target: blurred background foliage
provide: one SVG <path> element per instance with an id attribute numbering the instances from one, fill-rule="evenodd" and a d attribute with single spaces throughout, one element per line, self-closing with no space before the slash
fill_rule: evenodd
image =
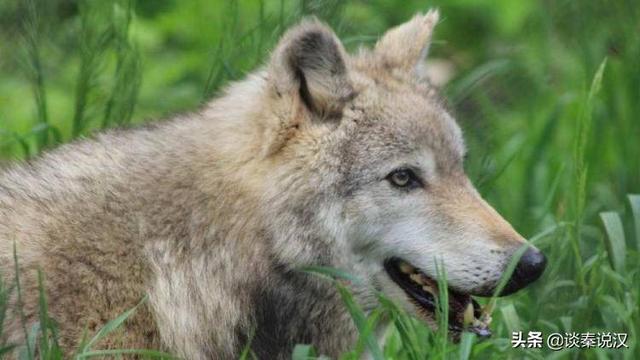
<path id="1" fill-rule="evenodd" d="M 281 32 L 304 15 L 315 15 L 334 27 L 349 50 L 371 45 L 385 30 L 410 18 L 415 12 L 438 6 L 442 14 L 429 57 L 443 60 L 453 75 L 442 91 L 465 131 L 469 149 L 468 170 L 482 194 L 520 231 L 550 255 L 550 268 L 533 290 L 514 296 L 498 319 L 498 338 L 509 338 L 509 324 L 519 323 L 522 329 L 556 331 L 605 329 L 630 332 L 635 341 L 640 321 L 639 278 L 640 215 L 633 216 L 627 194 L 640 192 L 640 6 L 637 1 L 614 1 L 410 0 L 328 1 L 102 0 L 7 0 L 0 2 L 0 159 L 8 160 L 29 158 L 48 148 L 102 128 L 156 121 L 181 111 L 193 111 L 230 81 L 241 77 L 262 64 Z M 497 340 L 476 351 L 507 349 L 509 344 Z M 593 351 L 579 356 L 598 357 L 614 353 Z M 599 213 L 613 210 L 613 223 Z M 624 229 L 621 235 L 610 227 Z"/>

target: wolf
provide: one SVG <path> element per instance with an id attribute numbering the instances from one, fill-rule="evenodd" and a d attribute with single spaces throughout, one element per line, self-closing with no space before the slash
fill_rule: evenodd
<path id="1" fill-rule="evenodd" d="M 25 331 L 38 319 L 38 270 L 44 275 L 50 316 L 58 323 L 60 342 L 65 349 L 74 349 L 85 331 L 91 333 L 139 302 L 147 294 L 148 299 L 124 325 L 121 334 L 100 344 L 105 348 L 161 348 L 185 359 L 226 359 L 236 357 L 247 345 L 260 358 L 288 358 L 295 343 L 312 344 L 319 353 L 334 357 L 350 349 L 357 340 L 357 329 L 333 284 L 300 269 L 311 266 L 325 266 L 343 270 L 361 280 L 350 285 L 356 301 L 368 313 L 378 305 L 378 292 L 386 295 L 414 315 L 435 327 L 438 262 L 446 272 L 452 337 L 467 329 L 484 335 L 479 306 L 471 296 L 491 296 L 511 260 L 518 254 L 517 266 L 500 295 L 511 294 L 536 280 L 543 273 L 547 259 L 481 198 L 463 171 L 465 148 L 461 130 L 426 75 L 425 60 L 439 13 L 433 9 L 387 31 L 373 47 L 348 54 L 332 29 L 315 19 L 306 19 L 286 32 L 262 68 L 227 87 L 223 94 L 196 111 L 137 129 L 113 130 L 57 148 L 26 164 L 15 164 L 0 174 L 0 268 L 6 285 L 20 278 L 21 298 L 13 294 L 10 302 L 23 308 L 7 314 L 5 341 L 23 343 Z"/>

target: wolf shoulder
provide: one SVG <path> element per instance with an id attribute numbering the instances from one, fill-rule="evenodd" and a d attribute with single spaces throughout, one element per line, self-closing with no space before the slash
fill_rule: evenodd
<path id="1" fill-rule="evenodd" d="M 84 226 L 98 227 L 109 222 L 125 226 L 138 222 L 138 227 L 163 214 L 172 212 L 172 206 L 186 207 L 185 201 L 197 201 L 193 195 L 198 193 L 196 179 L 202 150 L 195 150 L 197 131 L 189 130 L 189 124 L 195 126 L 199 119 L 193 117 L 186 119 L 172 119 L 153 125 L 132 129 L 107 131 L 51 150 L 31 161 L 12 164 L 0 170 L 0 241 L 5 242 L 8 237 L 19 237 L 21 229 L 46 226 L 70 229 L 79 222 Z M 82 231 L 87 235 L 96 232 Z"/>

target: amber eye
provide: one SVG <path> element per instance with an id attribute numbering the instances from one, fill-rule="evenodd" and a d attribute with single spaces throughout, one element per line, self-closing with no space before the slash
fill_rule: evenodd
<path id="1" fill-rule="evenodd" d="M 408 188 L 419 187 L 421 184 L 420 180 L 411 169 L 401 168 L 401 169 L 397 169 L 390 173 L 387 178 L 395 187 L 402 188 Z"/>

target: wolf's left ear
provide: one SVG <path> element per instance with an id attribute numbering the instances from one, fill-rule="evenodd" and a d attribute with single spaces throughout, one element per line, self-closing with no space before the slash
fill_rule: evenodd
<path id="1" fill-rule="evenodd" d="M 415 16 L 409 21 L 402 24 L 387 31 L 377 43 L 374 51 L 386 67 L 392 68 L 396 68 L 419 75 L 421 75 L 423 64 L 430 46 L 434 28 L 439 19 L 439 12 L 435 9 L 431 9 L 425 14 L 419 14 Z"/>
<path id="2" fill-rule="evenodd" d="M 270 80 L 274 85 L 278 96 L 293 96 L 298 98 L 310 112 L 323 118 L 329 118 L 334 117 L 340 113 L 344 105 L 353 95 L 354 91 L 350 81 L 343 46 L 335 34 L 326 26 L 316 20 L 312 19 L 303 22 L 290 30 L 283 36 L 271 57 L 268 71 Z"/>

